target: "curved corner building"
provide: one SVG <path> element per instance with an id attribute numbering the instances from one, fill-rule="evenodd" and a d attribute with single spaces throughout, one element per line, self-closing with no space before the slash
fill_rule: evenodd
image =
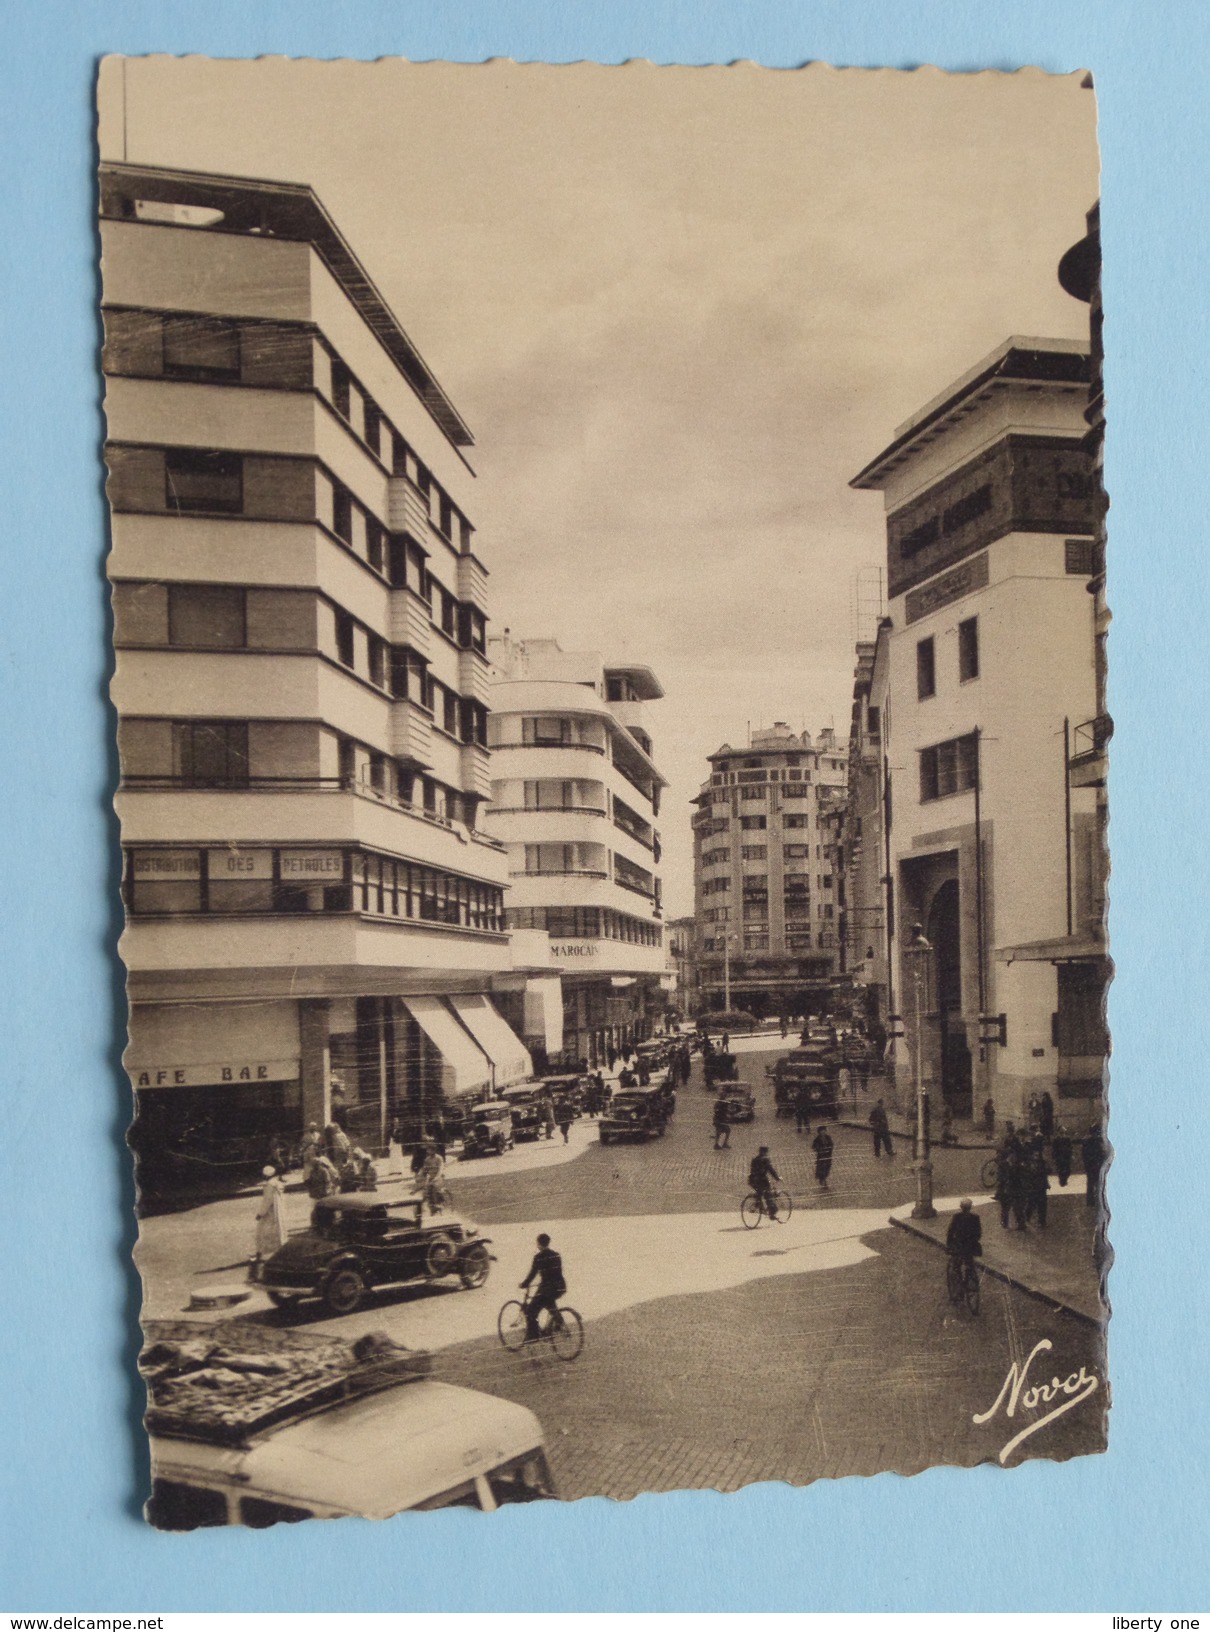
<path id="1" fill-rule="evenodd" d="M 554 977 L 561 987 L 563 1057 L 596 1063 L 621 1044 L 643 1039 L 665 1008 L 671 983 L 663 941 L 659 835 L 655 826 L 664 779 L 653 762 L 645 706 L 664 694 L 652 671 L 644 666 L 606 666 L 598 653 L 565 653 L 554 639 L 516 641 L 506 635 L 488 642 L 492 671 L 489 741 L 492 752 L 491 803 L 485 817 L 489 831 L 507 848 L 509 893 L 506 917 L 518 969 L 532 958 L 533 978 L 526 983 L 524 1031 L 527 1041 L 542 1036 L 537 1011 L 552 1004 Z M 548 1045 L 559 1039 L 547 1021 Z"/>

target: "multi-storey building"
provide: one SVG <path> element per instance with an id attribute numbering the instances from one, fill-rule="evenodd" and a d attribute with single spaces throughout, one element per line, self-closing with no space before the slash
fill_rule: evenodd
<path id="1" fill-rule="evenodd" d="M 334 1114 L 365 1142 L 381 1142 L 392 1119 L 416 1122 L 441 1100 L 523 1072 L 530 1063 L 489 999 L 493 976 L 510 965 L 504 922 L 505 852 L 479 825 L 489 787 L 486 575 L 471 522 L 470 432 L 351 249 L 309 187 L 107 163 L 101 176 L 112 591 L 121 782 L 119 790 L 131 1017 L 127 1064 L 139 1093 L 136 1132 L 146 1186 L 191 1172 L 209 1179 Z"/>
<path id="2" fill-rule="evenodd" d="M 825 1008 L 838 958 L 837 891 L 830 855 L 830 816 L 844 801 L 846 758 L 830 727 L 813 739 L 779 722 L 769 729 L 752 732 L 747 748 L 722 747 L 709 758 L 712 773 L 697 796 L 694 818 L 695 916 L 698 928 L 699 982 L 704 1007 L 722 1009 L 729 991 L 732 1006 L 758 1013 L 806 1013 Z"/>
<path id="3" fill-rule="evenodd" d="M 893 988 L 914 1050 L 912 1011 L 920 1003 L 922 1069 L 957 1115 L 992 1099 L 1000 1116 L 1020 1117 L 1030 1097 L 1048 1089 L 1070 1117 L 1094 1113 L 1104 1062 L 1103 816 L 1093 775 L 1078 774 L 1096 759 L 1098 614 L 1100 486 L 1084 433 L 1090 373 L 1087 349 L 1071 341 L 1011 339 L 908 421 L 851 485 L 884 492 L 887 515 L 889 616 L 874 653 L 858 753 L 872 749 L 876 722 L 888 786 L 883 800 L 884 892 L 862 869 L 861 906 L 884 909 Z M 926 943 L 913 955 L 906 948 L 917 923 Z"/>
<path id="4" fill-rule="evenodd" d="M 597 653 L 563 652 L 554 639 L 515 640 L 507 633 L 489 643 L 492 671 L 489 739 L 492 750 L 491 805 L 485 820 L 507 852 L 510 890 L 506 920 L 519 949 L 524 934 L 546 936 L 550 963 L 534 958 L 535 977 L 545 995 L 553 971 L 562 984 L 563 1052 L 568 1061 L 598 1061 L 612 1048 L 644 1038 L 666 1007 L 672 979 L 663 942 L 659 834 L 655 826 L 664 779 L 653 761 L 645 704 L 664 695 L 650 668 L 607 665 Z M 537 1045 L 544 998 L 526 1004 L 525 1035 Z"/>
<path id="5" fill-rule="evenodd" d="M 697 1011 L 698 1005 L 696 958 L 696 922 L 692 916 L 668 920 L 666 930 L 669 961 L 675 976 L 675 1007 L 685 1019 Z"/>
<path id="6" fill-rule="evenodd" d="M 837 887 L 842 896 L 839 907 L 839 950 L 841 974 L 847 975 L 858 1010 L 874 1029 L 883 1030 L 894 1007 L 888 964 L 887 823 L 890 777 L 883 741 L 889 620 L 882 619 L 874 640 L 857 644 L 848 754 L 847 799 L 839 818 L 836 851 Z"/>

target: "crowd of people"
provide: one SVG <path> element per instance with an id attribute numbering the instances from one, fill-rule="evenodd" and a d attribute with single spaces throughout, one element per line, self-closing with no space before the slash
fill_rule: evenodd
<path id="1" fill-rule="evenodd" d="M 1050 1182 L 1053 1173 L 1061 1189 L 1067 1187 L 1074 1167 L 1075 1140 L 1065 1125 L 1054 1123 L 1052 1110 L 1049 1135 L 1040 1120 L 1033 1120 L 1027 1130 L 1019 1130 L 1009 1121 L 996 1153 L 997 1176 L 995 1198 L 999 1205 L 1002 1228 L 1024 1230 L 1033 1222 L 1042 1230 L 1047 1223 Z M 1099 1204 L 1101 1177 L 1107 1153 L 1099 1123 L 1092 1123 L 1079 1144 L 1086 1181 L 1085 1200 L 1090 1208 Z"/>

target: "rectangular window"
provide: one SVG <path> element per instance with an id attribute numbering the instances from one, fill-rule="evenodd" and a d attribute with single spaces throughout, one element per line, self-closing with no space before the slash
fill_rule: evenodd
<path id="1" fill-rule="evenodd" d="M 382 573 L 384 566 L 384 554 L 385 530 L 379 522 L 371 517 L 366 517 L 366 547 L 368 564 L 376 571 Z"/>
<path id="2" fill-rule="evenodd" d="M 331 367 L 332 391 L 332 402 L 337 412 L 347 421 L 351 416 L 351 374 L 342 362 L 334 358 Z"/>
<path id="3" fill-rule="evenodd" d="M 761 845 L 746 845 L 741 847 L 741 858 L 745 861 L 763 861 L 767 859 L 767 846 Z"/>
<path id="4" fill-rule="evenodd" d="M 457 639 L 457 614 L 458 604 L 454 597 L 446 590 L 437 585 L 440 598 L 440 620 L 442 631 L 453 639 Z"/>
<path id="5" fill-rule="evenodd" d="M 880 708 L 872 705 L 867 707 L 867 733 L 871 739 L 879 739 L 881 732 L 881 725 Z"/>
<path id="6" fill-rule="evenodd" d="M 379 687 L 385 687 L 386 655 L 387 649 L 385 641 L 371 634 L 368 638 L 368 652 L 369 676 L 371 683 Z"/>
<path id="7" fill-rule="evenodd" d="M 382 438 L 382 416 L 376 405 L 368 397 L 364 404 L 364 439 L 366 444 L 375 455 L 380 455 Z"/>
<path id="8" fill-rule="evenodd" d="M 163 322 L 163 371 L 165 376 L 202 381 L 220 381 L 239 380 L 241 371 L 240 336 L 238 326 L 231 322 L 205 317 L 166 316 Z"/>
<path id="9" fill-rule="evenodd" d="M 174 756 L 182 780 L 192 786 L 238 786 L 247 784 L 249 775 L 248 758 L 248 733 L 246 721 L 181 721 L 174 724 Z"/>
<path id="10" fill-rule="evenodd" d="M 766 933 L 744 933 L 744 949 L 750 951 L 763 951 L 768 950 L 769 938 Z"/>
<path id="11" fill-rule="evenodd" d="M 809 827 L 809 817 L 805 815 L 800 815 L 788 814 L 783 817 L 783 827 L 787 829 L 803 829 Z"/>
<path id="12" fill-rule="evenodd" d="M 934 697 L 936 690 L 935 661 L 935 650 L 933 636 L 917 642 L 916 651 L 917 695 L 920 700 Z"/>
<path id="13" fill-rule="evenodd" d="M 241 455 L 190 449 L 170 449 L 165 452 L 166 507 L 176 513 L 240 513 L 243 508 L 243 464 Z"/>
<path id="14" fill-rule="evenodd" d="M 246 645 L 246 597 L 243 588 L 214 585 L 171 584 L 168 588 L 168 636 L 170 645 L 208 649 L 240 649 Z"/>
<path id="15" fill-rule="evenodd" d="M 747 831 L 767 829 L 767 816 L 743 816 L 741 820 L 741 829 Z"/>
<path id="16" fill-rule="evenodd" d="M 350 670 L 354 667 L 355 654 L 354 639 L 354 621 L 350 615 L 339 609 L 335 609 L 335 629 L 337 656 L 339 661 Z"/>
<path id="17" fill-rule="evenodd" d="M 444 731 L 453 736 L 457 736 L 459 727 L 458 712 L 458 697 L 446 687 L 444 691 L 442 714 L 442 724 Z"/>
<path id="18" fill-rule="evenodd" d="M 442 492 L 440 496 L 438 513 L 440 530 L 446 538 L 452 539 L 453 531 L 453 509 L 450 499 Z"/>
<path id="19" fill-rule="evenodd" d="M 740 799 L 746 801 L 765 800 L 769 794 L 766 786 L 760 786 L 745 786 L 740 789 Z"/>
<path id="20" fill-rule="evenodd" d="M 927 802 L 969 790 L 975 786 L 978 778 L 978 736 L 974 733 L 922 750 L 920 756 L 920 802 Z"/>
<path id="21" fill-rule="evenodd" d="M 526 717 L 523 721 L 523 741 L 528 744 L 537 745 L 561 745 L 573 742 L 572 723 L 568 718 L 549 717 Z"/>
<path id="22" fill-rule="evenodd" d="M 958 626 L 959 660 L 959 681 L 968 681 L 979 677 L 979 668 L 978 618 L 974 617 L 960 622 Z"/>
<path id="23" fill-rule="evenodd" d="M 334 485 L 332 499 L 333 521 L 333 531 L 344 543 L 352 545 L 352 499 L 350 493 L 341 486 Z"/>

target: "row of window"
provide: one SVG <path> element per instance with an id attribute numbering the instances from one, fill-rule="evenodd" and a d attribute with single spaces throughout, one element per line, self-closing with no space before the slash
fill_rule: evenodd
<path id="1" fill-rule="evenodd" d="M 357 913 L 500 933 L 503 929 L 503 892 L 499 887 L 433 868 L 369 852 L 313 848 L 245 848 L 231 846 L 208 849 L 128 849 L 123 887 L 127 909 L 134 915 L 301 913 Z"/>
<path id="2" fill-rule="evenodd" d="M 767 784 L 742 786 L 736 790 L 741 801 L 766 801 L 769 797 L 771 789 Z M 773 792 L 779 791 L 783 800 L 804 800 L 810 798 L 812 790 L 810 784 L 787 785 L 783 784 Z M 715 790 L 712 795 L 712 802 L 715 806 L 732 804 L 733 790 Z"/>
<path id="3" fill-rule="evenodd" d="M 506 928 L 521 930 L 526 929 L 546 931 L 554 939 L 605 939 L 656 947 L 661 946 L 661 926 L 613 910 L 594 907 L 532 907 L 507 909 L 505 915 Z"/>
<path id="4" fill-rule="evenodd" d="M 486 618 L 475 605 L 459 600 L 428 570 L 426 553 L 419 543 L 389 530 L 339 482 L 331 482 L 331 530 L 337 538 L 394 588 L 409 588 L 428 605 L 433 622 L 454 644 L 486 654 Z M 162 449 L 164 473 L 164 506 L 170 513 L 232 516 L 245 515 L 245 465 L 250 456 L 235 452 L 179 447 Z"/>
<path id="5" fill-rule="evenodd" d="M 980 673 L 979 656 L 978 618 L 973 617 L 958 623 L 958 680 L 962 683 L 978 678 Z M 936 696 L 937 676 L 935 637 L 930 636 L 917 642 L 916 653 L 917 695 L 920 701 Z"/>
<path id="6" fill-rule="evenodd" d="M 127 779 L 132 783 L 165 782 L 184 787 L 240 790 L 298 780 L 303 785 L 315 779 L 262 774 L 252 760 L 249 743 L 249 720 L 175 720 L 165 723 L 169 726 L 168 759 L 161 773 L 149 769 Z M 338 740 L 338 781 L 349 790 L 359 785 L 369 792 L 445 822 L 459 821 L 473 827 L 477 806 L 477 797 L 449 787 L 375 751 L 362 749 L 347 737 Z M 139 722 L 124 721 L 126 729 Z"/>
<path id="7" fill-rule="evenodd" d="M 807 782 L 811 781 L 811 772 L 807 770 L 789 770 L 785 771 L 760 769 L 762 770 L 744 770 L 737 773 L 714 773 L 711 777 L 711 784 L 716 787 L 732 785 L 747 785 L 761 783 L 775 783 L 781 781 L 788 783 Z M 789 763 L 797 763 L 799 756 L 791 756 Z"/>
<path id="8" fill-rule="evenodd" d="M 213 384 L 293 385 L 314 377 L 313 359 L 309 356 L 300 376 L 298 336 L 279 325 L 251 324 L 204 314 L 129 312 L 107 313 L 107 353 L 125 353 L 120 371 L 155 375 L 156 329 L 159 337 L 159 374 L 166 378 Z M 330 365 L 330 403 L 362 443 L 395 475 L 409 478 L 425 500 L 432 523 L 450 541 L 469 551 L 473 535 L 471 525 L 346 365 L 324 342 Z M 274 379 L 273 356 L 280 358 Z M 137 340 L 130 330 L 137 323 Z"/>

